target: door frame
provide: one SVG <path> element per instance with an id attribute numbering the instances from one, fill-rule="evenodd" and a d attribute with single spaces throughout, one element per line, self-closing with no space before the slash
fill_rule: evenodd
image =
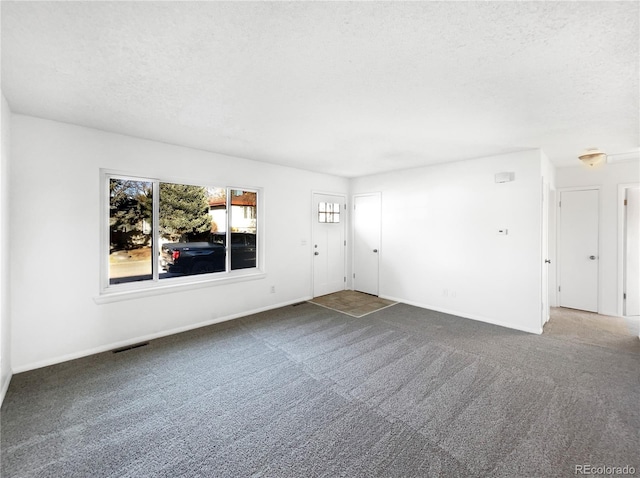
<path id="1" fill-rule="evenodd" d="M 597 313 L 600 314 L 602 301 L 601 298 L 601 275 L 602 267 L 600 267 L 601 245 L 600 228 L 602 213 L 602 185 L 594 185 L 592 186 L 582 186 L 558 188 L 556 192 L 556 280 L 555 301 L 558 306 L 561 306 L 560 292 L 557 288 L 562 286 L 561 267 L 562 259 L 560 251 L 562 242 L 561 231 L 561 209 L 560 205 L 563 192 L 579 191 L 598 190 L 598 230 L 597 237 L 598 249 L 597 253 L 598 261 L 598 268 L 597 279 L 598 283 L 597 292 Z"/>
<path id="2" fill-rule="evenodd" d="M 640 187 L 640 183 L 626 183 L 618 184 L 617 205 L 617 247 L 618 251 L 617 258 L 617 307 L 616 311 L 618 316 L 623 317 L 624 311 L 624 301 L 625 271 L 626 267 L 625 263 L 626 249 L 626 219 L 624 201 L 626 197 L 626 191 L 627 189 Z"/>
<path id="3" fill-rule="evenodd" d="M 344 239 L 348 245 L 347 233 L 349 229 L 347 227 L 348 216 L 347 213 L 349 211 L 348 196 L 346 193 L 317 190 L 312 190 L 310 200 L 311 221 L 310 224 L 310 234 L 311 240 L 308 247 L 310 264 L 311 278 L 311 285 L 310 296 L 315 298 L 315 264 L 313 252 L 314 237 L 314 221 L 317 221 L 317 211 L 315 207 L 315 195 L 325 195 L 341 197 L 344 205 L 344 221 L 340 222 L 343 228 Z M 345 244 L 344 252 L 343 273 L 345 278 L 347 278 L 347 248 Z M 343 290 L 346 290 L 348 282 L 345 281 Z"/>
<path id="4" fill-rule="evenodd" d="M 550 255 L 551 248 L 550 247 L 550 212 L 551 190 L 551 184 L 544 178 L 542 178 L 541 185 L 542 204 L 541 207 L 541 257 L 542 261 L 541 270 L 541 328 L 550 318 L 550 309 L 551 295 L 549 291 L 550 278 L 551 274 L 550 271 L 551 267 L 547 260 L 551 260 Z"/>
<path id="5" fill-rule="evenodd" d="M 380 297 L 380 256 L 382 249 L 382 191 L 376 191 L 374 192 L 353 194 L 351 198 L 351 205 L 355 208 L 356 197 L 376 196 L 379 200 L 380 208 L 380 221 L 378 235 L 378 245 L 379 251 L 377 255 L 378 266 L 377 289 L 377 296 Z M 355 269 L 355 258 L 356 254 L 355 247 L 355 228 L 355 210 L 352 222 L 351 220 L 350 237 L 352 238 L 351 257 L 351 290 L 355 290 L 355 283 L 354 279 Z"/>

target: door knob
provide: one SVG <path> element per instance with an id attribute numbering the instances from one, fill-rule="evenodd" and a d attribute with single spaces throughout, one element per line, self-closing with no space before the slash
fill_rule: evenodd
<path id="1" fill-rule="evenodd" d="M 317 252 L 314 252 L 314 255 L 317 256 L 319 255 L 319 252 L 315 251 Z"/>
<path id="2" fill-rule="evenodd" d="M 596 256 L 592 255 L 590 256 L 589 257 L 590 260 L 595 260 L 596 258 Z"/>
<path id="3" fill-rule="evenodd" d="M 373 252 L 376 253 L 378 252 L 378 249 L 373 249 Z"/>

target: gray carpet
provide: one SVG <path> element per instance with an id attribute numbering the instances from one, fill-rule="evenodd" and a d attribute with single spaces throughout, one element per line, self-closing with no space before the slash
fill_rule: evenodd
<path id="1" fill-rule="evenodd" d="M 638 337 L 640 330 L 640 319 L 631 317 L 627 318 L 607 316 L 585 311 L 557 307 L 559 308 L 551 308 L 550 320 L 544 325 L 544 334 L 570 341 L 627 351 L 633 353 L 640 354 L 640 341 Z"/>
<path id="2" fill-rule="evenodd" d="M 510 330 L 400 304 L 357 319 L 308 302 L 153 341 L 149 345 L 117 354 L 106 353 L 14 376 L 2 408 L 1 427 L 2 477 L 427 477 L 431 476 L 510 477 L 574 476 L 575 465 L 632 465 L 640 475 L 640 360 L 637 354 Z"/>

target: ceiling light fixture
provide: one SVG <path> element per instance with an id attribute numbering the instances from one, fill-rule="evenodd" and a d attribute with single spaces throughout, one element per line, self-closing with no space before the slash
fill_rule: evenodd
<path id="1" fill-rule="evenodd" d="M 585 164 L 592 167 L 604 161 L 607 155 L 601 151 L 597 148 L 591 148 L 585 150 L 578 158 Z"/>

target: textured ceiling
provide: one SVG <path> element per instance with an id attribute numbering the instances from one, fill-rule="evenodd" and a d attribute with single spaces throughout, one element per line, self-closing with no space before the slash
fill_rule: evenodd
<path id="1" fill-rule="evenodd" d="M 577 164 L 576 155 L 587 147 L 598 147 L 610 154 L 636 150 L 640 145 L 639 62 L 639 2 L 132 2 L 2 2 L 2 91 L 15 112 L 252 159 L 331 173 L 348 177 L 533 148 L 542 148 L 557 166 Z"/>

